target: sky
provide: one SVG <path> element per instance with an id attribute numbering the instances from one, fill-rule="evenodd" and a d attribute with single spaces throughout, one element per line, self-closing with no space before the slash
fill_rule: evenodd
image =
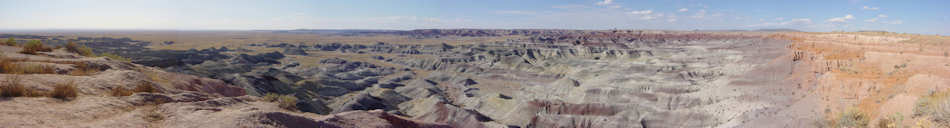
<path id="1" fill-rule="evenodd" d="M 739 29 L 746 30 L 784 28 L 821 32 L 832 31 L 880 30 L 907 33 L 950 35 L 950 0 L 645 0 L 0 0 L 0 30 L 67 29 L 174 30 L 267 30 L 290 29 L 393 29 L 398 30 L 444 28 L 529 29 L 652 29 L 675 30 L 710 30 Z"/>

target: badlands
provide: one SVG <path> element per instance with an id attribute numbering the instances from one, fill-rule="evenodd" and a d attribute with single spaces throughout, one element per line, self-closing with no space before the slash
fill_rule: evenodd
<path id="1" fill-rule="evenodd" d="M 220 31 L 21 32 L 3 33 L 0 37 L 13 42 L 0 47 L 0 83 L 0 127 L 531 127 L 616 127 L 620 128 L 655 127 L 950 127 L 950 80 L 950 38 L 942 36 L 873 32 L 716 31 L 476 29 L 425 29 L 404 31 L 344 30 Z"/>

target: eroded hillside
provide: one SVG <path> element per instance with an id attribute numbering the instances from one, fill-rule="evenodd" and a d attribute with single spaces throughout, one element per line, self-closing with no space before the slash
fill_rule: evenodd
<path id="1" fill-rule="evenodd" d="M 64 48 L 38 47 L 49 51 L 40 51 L 30 54 L 20 53 L 35 45 L 11 43 L 8 47 L 5 42 L 0 48 L 0 109 L 0 127 L 223 127 L 395 127 L 449 127 L 443 124 L 422 122 L 378 111 L 352 111 L 327 115 L 300 112 L 294 108 L 285 107 L 285 96 L 269 97 L 248 96 L 243 89 L 219 80 L 168 72 L 155 68 L 122 61 L 113 57 L 90 57 L 68 52 Z M 296 102 L 289 100 L 291 106 Z"/>
<path id="2" fill-rule="evenodd" d="M 250 99 L 269 94 L 285 95 L 299 99 L 292 106 L 306 114 L 264 109 L 319 119 L 325 116 L 351 113 L 366 113 L 392 122 L 389 117 L 459 127 L 842 127 L 868 126 L 872 127 L 949 126 L 945 117 L 947 65 L 946 37 L 883 33 L 730 32 L 648 31 L 620 30 L 599 31 L 581 30 L 511 30 L 433 29 L 406 31 L 359 31 L 328 34 L 312 34 L 305 30 L 281 31 L 253 36 L 262 32 L 211 34 L 195 43 L 185 37 L 163 40 L 149 33 L 146 40 L 81 37 L 77 38 L 51 36 L 23 37 L 33 39 L 73 41 L 92 47 L 97 52 L 117 53 L 129 57 L 131 62 L 154 67 L 131 64 L 138 71 L 182 73 L 189 78 L 206 80 L 221 88 L 237 88 L 244 97 L 210 96 L 206 102 L 221 100 L 236 101 L 243 105 L 225 105 L 224 110 L 275 104 Z M 160 105 L 162 112 L 192 115 L 188 118 L 167 121 L 164 126 L 199 118 L 230 120 L 229 113 L 180 113 L 171 106 Z M 208 95 L 222 93 L 219 89 L 205 90 L 200 85 L 162 84 L 160 80 L 150 80 L 164 90 L 189 90 Z M 113 86 L 94 84 L 100 91 L 80 87 L 84 95 L 97 94 Z M 205 48 L 209 49 L 175 50 L 180 47 Z M 170 81 L 190 82 L 186 79 L 174 78 Z M 220 42 L 206 42 L 218 38 L 227 39 Z M 143 75 L 140 79 L 148 80 L 155 76 Z M 167 49 L 173 50 L 154 50 L 148 47 Z M 115 71 L 103 69 L 106 74 Z M 188 102 L 176 104 L 201 104 Z"/>

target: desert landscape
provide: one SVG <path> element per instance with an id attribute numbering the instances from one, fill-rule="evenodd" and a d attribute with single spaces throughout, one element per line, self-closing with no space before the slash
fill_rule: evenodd
<path id="1" fill-rule="evenodd" d="M 67 124 L 83 124 L 77 127 L 472 127 L 856 127 L 950 127 L 946 121 L 948 79 L 947 37 L 881 32 L 780 32 L 750 31 L 726 32 L 629 30 L 448 29 L 427 29 L 406 31 L 341 31 L 330 33 L 314 33 L 310 30 L 234 32 L 194 32 L 188 36 L 168 34 L 177 32 L 51 33 L 13 33 L 0 35 L 14 42 L 3 46 L 3 97 L 0 124 L 16 127 L 55 127 Z M 36 53 L 26 53 L 34 41 L 43 43 Z M 72 95 L 58 96 L 62 86 L 68 86 Z M 207 43 L 200 40 L 228 40 L 223 43 Z"/>
<path id="2" fill-rule="evenodd" d="M 874 0 L 509 0 L 345 0 L 289 0 L 267 1 L 239 0 L 0 0 L 0 128 L 950 128 L 950 15 L 949 0 L 886 1 Z"/>

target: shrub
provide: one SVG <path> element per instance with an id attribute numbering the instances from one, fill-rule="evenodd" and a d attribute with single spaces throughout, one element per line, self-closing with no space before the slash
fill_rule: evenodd
<path id="1" fill-rule="evenodd" d="M 868 127 L 870 117 L 859 110 L 857 109 L 852 108 L 847 110 L 839 115 L 837 119 L 832 124 L 836 127 Z"/>
<path id="2" fill-rule="evenodd" d="M 17 45 L 17 41 L 16 43 L 15 38 L 11 37 L 9 37 L 7 41 L 6 40 L 5 45 L 11 46 L 15 46 Z"/>
<path id="3" fill-rule="evenodd" d="M 71 41 L 64 46 L 68 52 L 74 53 L 78 54 L 82 56 L 93 56 L 94 54 L 91 48 L 81 45 L 75 43 Z"/>
<path id="4" fill-rule="evenodd" d="M 11 71 L 26 74 L 54 74 L 55 72 L 55 67 L 47 65 L 43 65 L 25 64 L 16 64 L 15 68 L 11 69 Z"/>
<path id="5" fill-rule="evenodd" d="M 5 97 L 18 97 L 25 96 L 27 92 L 27 89 L 21 85 L 19 76 L 18 75 L 14 75 L 12 76 L 8 76 L 4 83 L 0 88 L 0 96 Z"/>
<path id="6" fill-rule="evenodd" d="M 116 87 L 111 90 L 111 95 L 114 96 L 129 96 L 133 94 L 133 92 L 132 91 L 127 89 L 123 87 Z"/>
<path id="7" fill-rule="evenodd" d="M 950 127 L 950 93 L 942 92 L 943 93 L 938 93 L 927 96 L 922 97 L 917 101 L 913 116 L 917 117 L 922 116 L 930 116 L 931 121 L 933 121 L 937 125 L 943 127 Z"/>
<path id="8" fill-rule="evenodd" d="M 273 93 L 269 93 L 264 96 L 261 98 L 265 101 L 278 103 L 278 106 L 285 109 L 292 110 L 296 110 L 296 104 L 298 99 L 292 95 L 281 95 Z"/>
<path id="9" fill-rule="evenodd" d="M 158 109 L 152 108 L 153 109 L 149 110 L 143 118 L 144 119 L 147 121 L 152 122 L 154 122 L 159 121 L 164 119 L 164 117 L 156 110 Z"/>
<path id="10" fill-rule="evenodd" d="M 878 128 L 898 128 L 903 127 L 903 124 L 902 123 L 904 119 L 904 117 L 899 112 L 891 115 L 890 115 L 886 118 L 882 118 L 878 123 Z"/>
<path id="11" fill-rule="evenodd" d="M 281 96 L 277 102 L 278 102 L 279 107 L 290 110 L 296 110 L 296 104 L 298 99 L 295 97 L 291 95 L 283 95 L 285 96 Z"/>
<path id="12" fill-rule="evenodd" d="M 140 84 L 136 85 L 136 87 L 131 91 L 136 92 L 152 92 L 150 93 L 158 92 L 158 90 L 152 86 L 153 85 L 147 82 L 141 82 Z"/>
<path id="13" fill-rule="evenodd" d="M 113 60 L 116 60 L 124 62 L 131 62 L 131 60 L 127 58 L 117 55 L 110 53 L 104 53 L 100 54 L 100 56 L 109 58 Z"/>
<path id="14" fill-rule="evenodd" d="M 277 100 L 280 96 L 279 94 L 273 93 L 267 93 L 266 95 L 262 97 L 263 100 L 269 102 L 273 102 Z"/>
<path id="15" fill-rule="evenodd" d="M 45 46 L 44 46 L 42 42 L 38 40 L 31 40 L 31 41 L 25 44 L 20 52 L 20 53 L 29 54 L 36 54 L 36 52 L 49 52 L 53 50 L 49 48 Z"/>
<path id="16" fill-rule="evenodd" d="M 12 60 L 7 59 L 4 57 L 0 57 L 0 73 L 11 73 L 13 72 L 8 70 L 11 69 L 13 69 L 15 65 L 14 64 Z"/>
<path id="17" fill-rule="evenodd" d="M 45 96 L 46 94 L 42 92 L 36 91 L 36 90 L 24 87 L 20 82 L 20 78 L 19 74 L 15 74 L 7 77 L 5 81 L 1 84 L 0 85 L 0 97 L 21 97 L 25 96 L 30 97 L 36 97 Z"/>
<path id="18" fill-rule="evenodd" d="M 64 84 L 59 84 L 55 86 L 51 94 L 50 93 L 50 97 L 65 100 L 73 99 L 78 96 L 78 91 L 75 86 L 74 82 L 71 81 Z"/>
<path id="19" fill-rule="evenodd" d="M 74 63 L 74 65 L 75 69 L 71 70 L 69 73 L 69 75 L 78 76 L 86 76 L 95 74 L 97 72 L 100 70 L 94 67 L 90 66 L 86 63 L 78 62 L 80 63 Z"/>
<path id="20" fill-rule="evenodd" d="M 0 58 L 0 73 L 21 74 L 52 74 L 56 73 L 55 71 L 55 67 L 47 65 L 29 64 L 22 64 L 14 63 L 14 60 L 11 60 Z"/>

